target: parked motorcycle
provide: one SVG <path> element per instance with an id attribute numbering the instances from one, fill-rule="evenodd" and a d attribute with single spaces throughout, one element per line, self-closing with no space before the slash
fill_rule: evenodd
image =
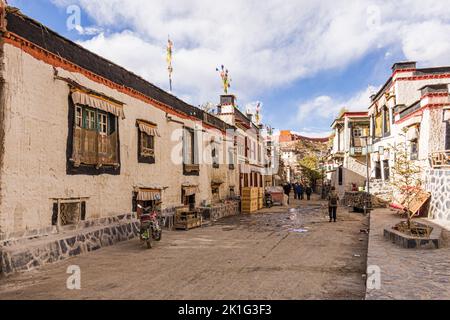
<path id="1" fill-rule="evenodd" d="M 271 208 L 273 205 L 273 201 L 271 193 L 267 192 L 265 194 L 265 205 L 267 208 Z"/>
<path id="2" fill-rule="evenodd" d="M 152 206 L 144 208 L 143 206 L 139 205 L 137 206 L 143 211 L 139 218 L 140 220 L 140 237 L 141 241 L 146 243 L 148 249 L 152 248 L 152 240 L 160 241 L 162 237 L 162 231 L 159 220 L 159 214 Z"/>

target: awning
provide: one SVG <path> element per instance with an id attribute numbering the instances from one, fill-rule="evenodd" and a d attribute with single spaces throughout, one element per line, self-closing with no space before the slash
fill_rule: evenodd
<path id="1" fill-rule="evenodd" d="M 185 197 L 186 196 L 190 196 L 195 194 L 199 191 L 198 187 L 183 187 Z"/>
<path id="2" fill-rule="evenodd" d="M 413 126 L 409 127 L 406 135 L 407 135 L 408 142 L 409 141 L 414 141 L 419 139 L 419 132 L 417 126 Z"/>
<path id="3" fill-rule="evenodd" d="M 74 104 L 79 105 L 84 105 L 104 111 L 112 114 L 125 120 L 124 110 L 123 112 L 123 106 L 115 103 L 104 98 L 92 95 L 79 91 L 73 91 L 71 95 L 73 100 Z"/>
<path id="4" fill-rule="evenodd" d="M 139 201 L 157 201 L 161 200 L 161 190 L 151 189 L 139 189 L 137 197 L 138 202 Z"/>
<path id="5" fill-rule="evenodd" d="M 199 192 L 199 190 L 198 185 L 183 185 L 182 187 L 185 196 L 190 196 L 195 194 Z"/>
<path id="6" fill-rule="evenodd" d="M 152 136 L 156 136 L 160 137 L 160 135 L 157 129 L 156 125 L 154 125 L 138 120 L 137 121 L 138 125 L 140 130 L 148 135 Z"/>

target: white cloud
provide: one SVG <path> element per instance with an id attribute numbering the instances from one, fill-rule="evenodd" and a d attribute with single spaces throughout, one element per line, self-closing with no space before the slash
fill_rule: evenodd
<path id="1" fill-rule="evenodd" d="M 344 108 L 350 111 L 367 111 L 370 101 L 370 96 L 377 91 L 377 88 L 373 86 L 369 86 L 365 89 L 358 92 L 348 99 L 337 98 L 333 98 L 329 96 L 319 96 L 313 99 L 300 104 L 298 108 L 296 120 L 296 126 L 304 127 L 305 131 L 312 130 L 308 127 L 314 124 L 310 120 L 315 118 L 315 125 L 319 120 L 327 120 L 329 124 L 338 114 L 340 110 Z"/>
<path id="2" fill-rule="evenodd" d="M 97 35 L 103 32 L 104 31 L 100 28 L 94 27 L 83 27 L 80 25 L 76 25 L 75 28 L 77 32 L 81 35 L 92 36 Z"/>
<path id="3" fill-rule="evenodd" d="M 181 97 L 190 97 L 195 105 L 208 101 L 217 101 L 222 88 L 215 67 L 225 63 L 233 80 L 231 89 L 239 98 L 243 105 L 256 99 L 261 93 L 288 85 L 297 80 L 313 76 L 319 72 L 344 68 L 354 61 L 376 49 L 383 48 L 388 52 L 402 52 L 407 59 L 416 60 L 423 65 L 450 64 L 450 7 L 446 1 L 424 0 L 401 0 L 397 1 L 379 0 L 349 1 L 269 0 L 262 2 L 254 0 L 205 1 L 201 0 L 178 1 L 154 0 L 51 0 L 59 6 L 77 3 L 96 25 L 95 29 L 110 30 L 81 43 L 85 47 L 122 65 L 163 88 L 168 89 L 167 71 L 165 61 L 165 49 L 168 33 L 174 42 L 174 93 Z M 307 113 L 322 110 L 321 117 L 337 110 L 335 98 L 323 96 L 303 104 L 303 108 Z M 362 104 L 363 96 L 348 103 L 361 103 L 359 108 L 368 106 Z M 305 116 L 299 115 L 298 119 L 303 120 Z"/>

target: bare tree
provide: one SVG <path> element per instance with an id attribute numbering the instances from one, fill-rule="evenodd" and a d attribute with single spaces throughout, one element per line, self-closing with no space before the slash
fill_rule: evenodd
<path id="1" fill-rule="evenodd" d="M 397 200 L 404 208 L 405 213 L 407 216 L 407 226 L 410 231 L 412 224 L 412 219 L 415 213 L 413 212 L 411 207 L 413 202 L 419 195 L 422 191 L 422 187 L 423 181 L 422 176 L 423 170 L 417 160 L 411 160 L 411 143 L 408 143 L 406 135 L 407 130 L 405 128 L 401 135 L 404 139 L 404 141 L 394 146 L 390 146 L 395 156 L 395 163 L 393 167 L 393 173 L 391 183 L 395 188 L 397 192 Z"/>

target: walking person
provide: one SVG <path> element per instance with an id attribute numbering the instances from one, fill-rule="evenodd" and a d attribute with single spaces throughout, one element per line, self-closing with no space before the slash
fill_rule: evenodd
<path id="1" fill-rule="evenodd" d="M 295 182 L 293 186 L 294 194 L 294 199 L 299 199 L 298 186 L 298 182 Z"/>
<path id="2" fill-rule="evenodd" d="M 299 186 L 298 191 L 299 189 L 299 194 L 300 200 L 304 200 L 304 187 L 302 183 L 300 183 Z"/>
<path id="3" fill-rule="evenodd" d="M 337 218 L 337 210 L 339 198 L 336 191 L 335 187 L 334 186 L 330 188 L 332 189 L 328 195 L 328 199 L 327 197 L 328 202 L 329 216 L 329 222 L 333 222 L 332 221 L 336 222 Z"/>
<path id="4" fill-rule="evenodd" d="M 311 200 L 312 188 L 311 189 L 310 185 L 308 185 L 305 190 L 305 192 L 307 196 L 307 200 L 309 201 Z"/>
<path id="5" fill-rule="evenodd" d="M 284 187 L 283 186 L 285 195 L 289 196 L 288 197 L 287 203 L 289 206 L 290 202 L 289 199 L 291 190 L 292 188 L 290 183 L 286 183 Z"/>

